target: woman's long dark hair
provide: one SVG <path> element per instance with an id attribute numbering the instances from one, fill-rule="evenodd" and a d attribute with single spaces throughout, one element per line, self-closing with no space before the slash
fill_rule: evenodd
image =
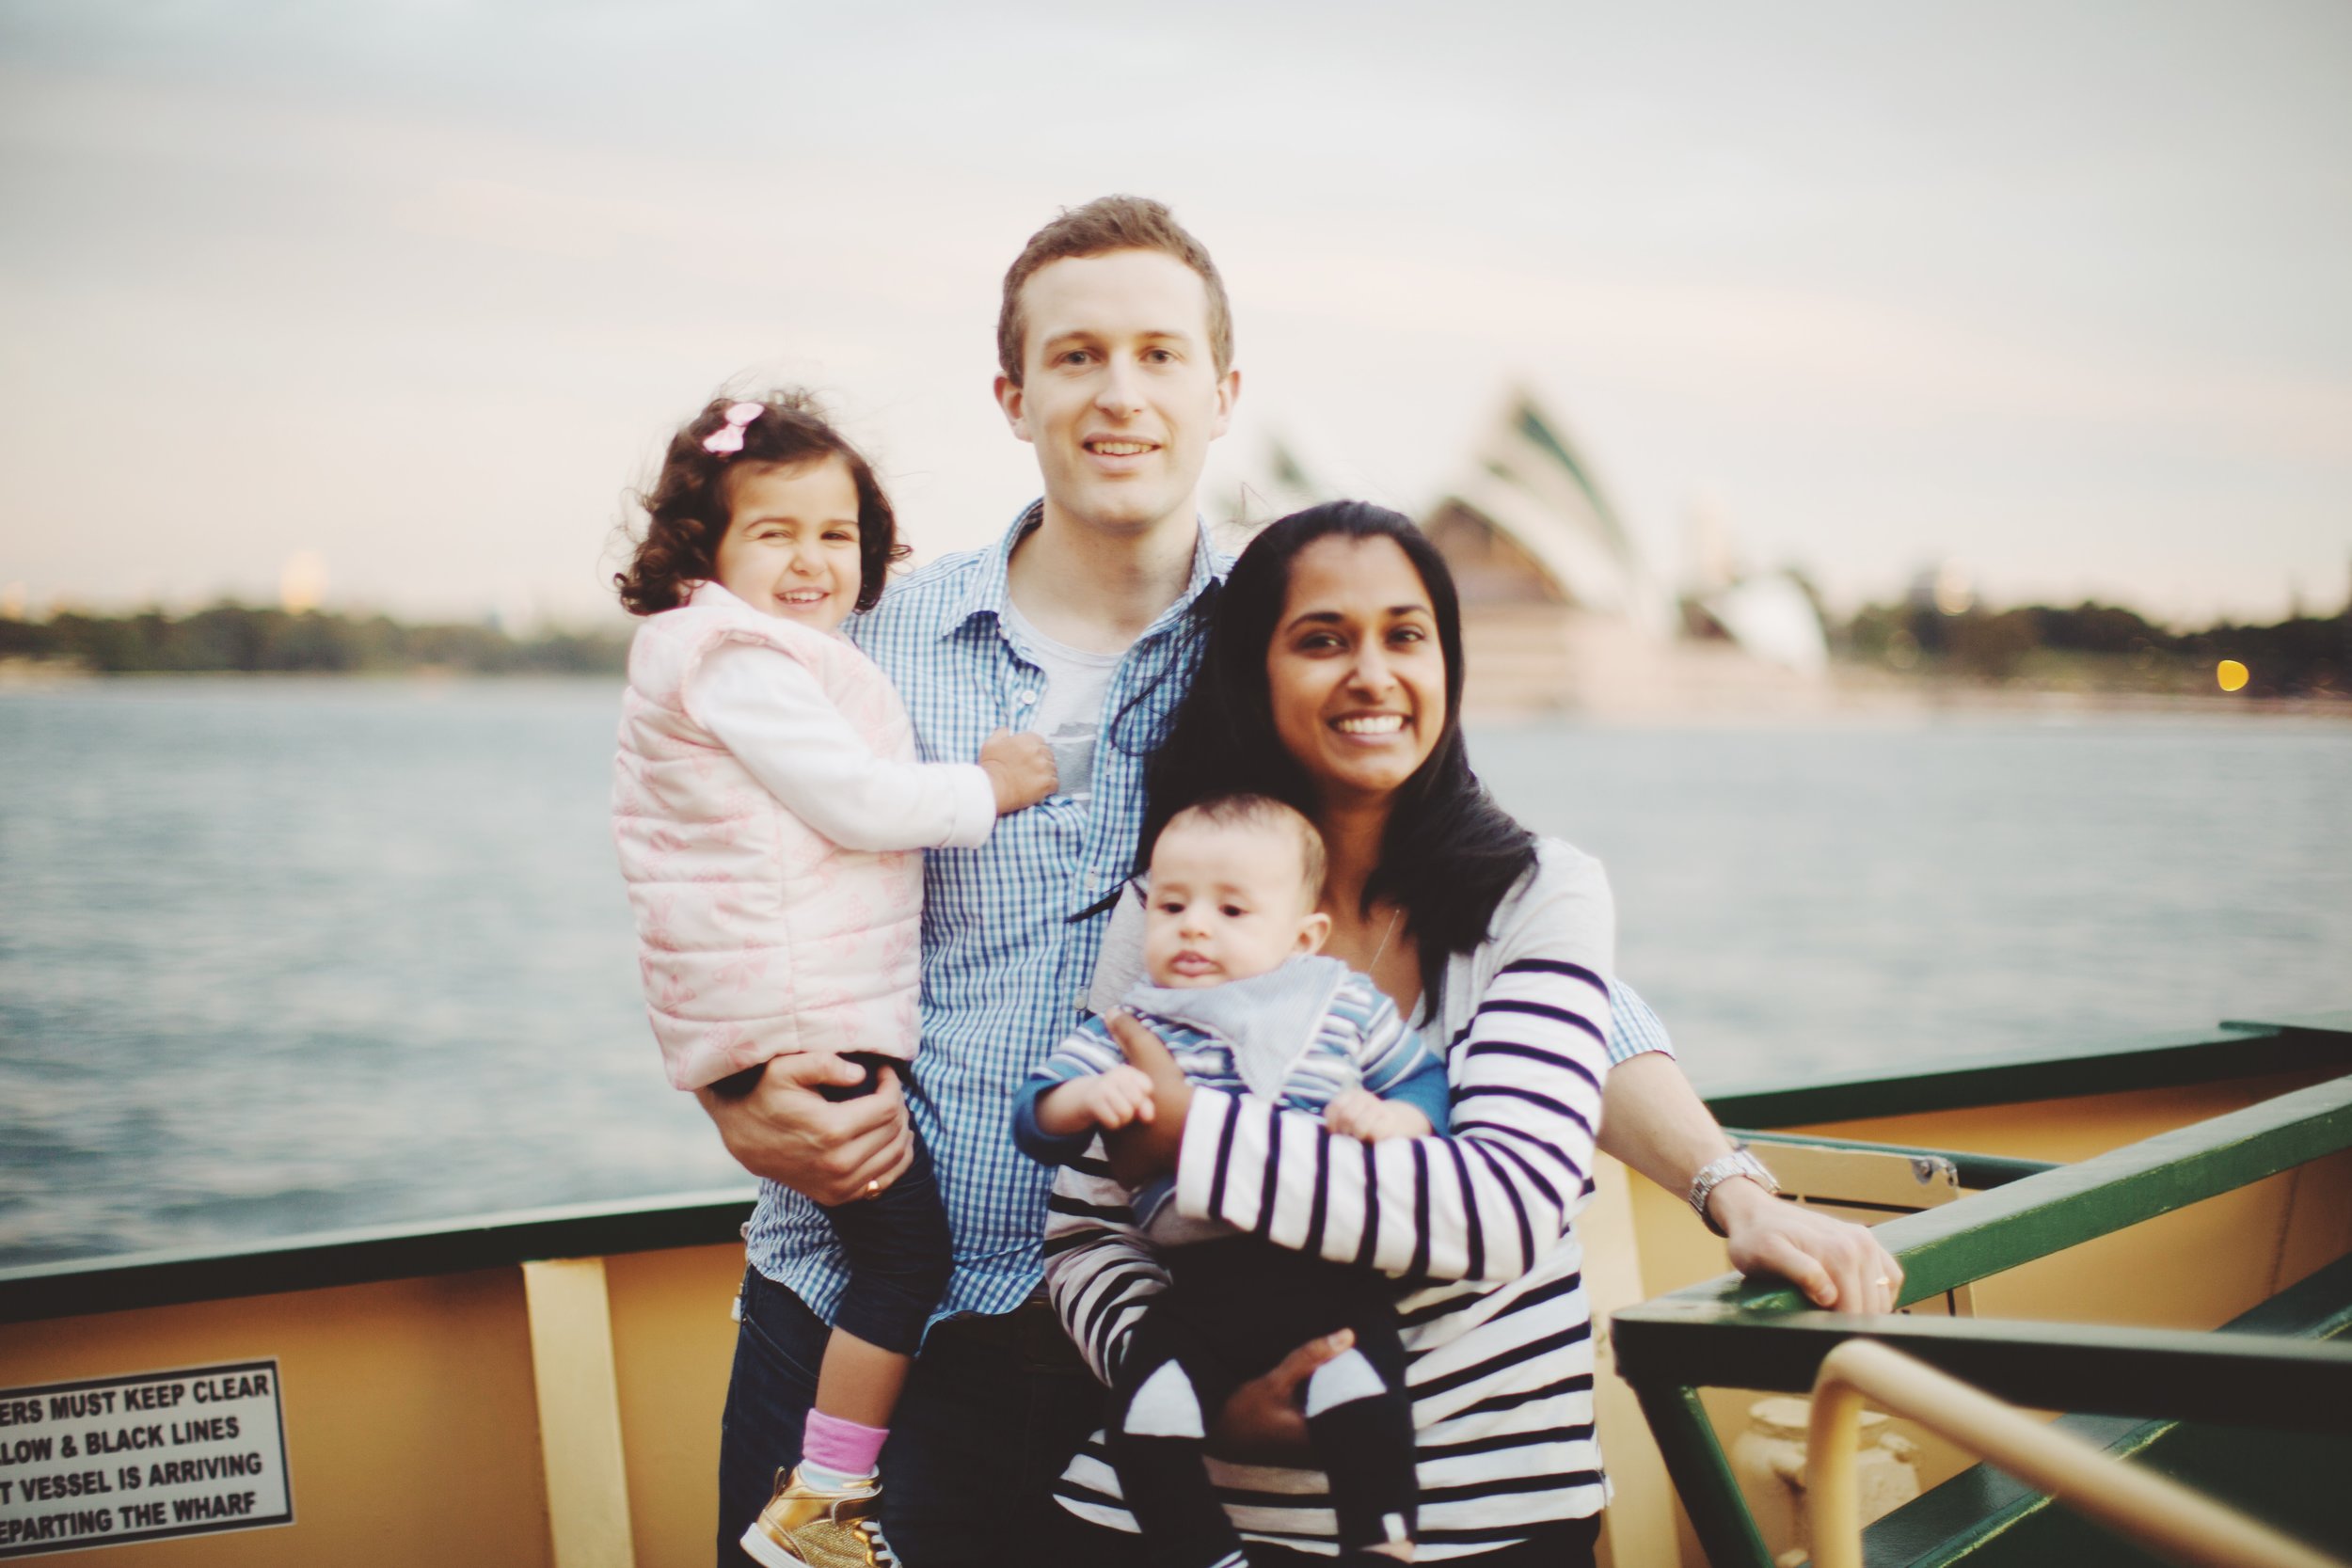
<path id="1" fill-rule="evenodd" d="M 1445 665 L 1446 716 L 1432 752 L 1395 792 L 1377 867 L 1364 889 L 1365 908 L 1381 896 L 1396 901 L 1419 947 L 1423 990 L 1431 1017 L 1439 1008 L 1446 961 L 1486 941 L 1496 907 L 1535 861 L 1534 837 L 1494 802 L 1470 768 L 1459 717 L 1465 674 L 1458 597 L 1448 566 L 1430 541 L 1404 515 L 1365 502 L 1340 500 L 1295 513 L 1268 526 L 1246 548 L 1227 578 L 1194 680 L 1147 772 L 1147 805 L 1136 863 L 1138 874 L 1147 868 L 1152 847 L 1168 818 L 1202 798 L 1232 793 L 1259 793 L 1285 801 L 1313 819 L 1319 803 L 1311 779 L 1279 739 L 1272 715 L 1267 656 L 1287 600 L 1294 561 L 1304 547 L 1323 538 L 1391 539 L 1406 553 L 1429 594 Z"/>

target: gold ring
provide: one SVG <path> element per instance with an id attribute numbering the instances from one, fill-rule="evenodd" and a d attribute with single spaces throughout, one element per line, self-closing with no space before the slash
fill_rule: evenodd
<path id="1" fill-rule="evenodd" d="M 878 1196 L 881 1190 L 881 1185 L 878 1179 L 869 1180 L 866 1185 L 866 1196 L 869 1200 Z M 1882 1278 L 1881 1283 L 1886 1283 Z"/>

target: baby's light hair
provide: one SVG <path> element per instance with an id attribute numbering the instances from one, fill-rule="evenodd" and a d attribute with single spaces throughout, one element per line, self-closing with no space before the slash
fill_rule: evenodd
<path id="1" fill-rule="evenodd" d="M 1162 828 L 1161 834 L 1190 818 L 1211 827 L 1260 827 L 1289 831 L 1296 836 L 1300 850 L 1302 884 L 1311 905 L 1320 901 L 1327 872 L 1327 856 L 1323 837 L 1312 822 L 1296 809 L 1269 796 L 1253 793 L 1229 793 L 1208 797 L 1174 814 Z"/>

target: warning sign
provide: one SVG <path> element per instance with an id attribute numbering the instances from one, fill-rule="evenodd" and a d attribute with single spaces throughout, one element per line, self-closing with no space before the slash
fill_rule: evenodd
<path id="1" fill-rule="evenodd" d="M 293 1523 L 278 1365 L 274 1359 L 0 1390 L 0 1559 L 109 1544 Z"/>

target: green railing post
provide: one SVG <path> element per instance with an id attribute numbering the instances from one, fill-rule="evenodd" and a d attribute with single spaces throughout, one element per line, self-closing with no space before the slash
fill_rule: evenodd
<path id="1" fill-rule="evenodd" d="M 1749 1513 L 1696 1389 L 1645 1383 L 1633 1386 L 1646 1419 L 1712 1568 L 1772 1568 L 1773 1560 Z"/>

